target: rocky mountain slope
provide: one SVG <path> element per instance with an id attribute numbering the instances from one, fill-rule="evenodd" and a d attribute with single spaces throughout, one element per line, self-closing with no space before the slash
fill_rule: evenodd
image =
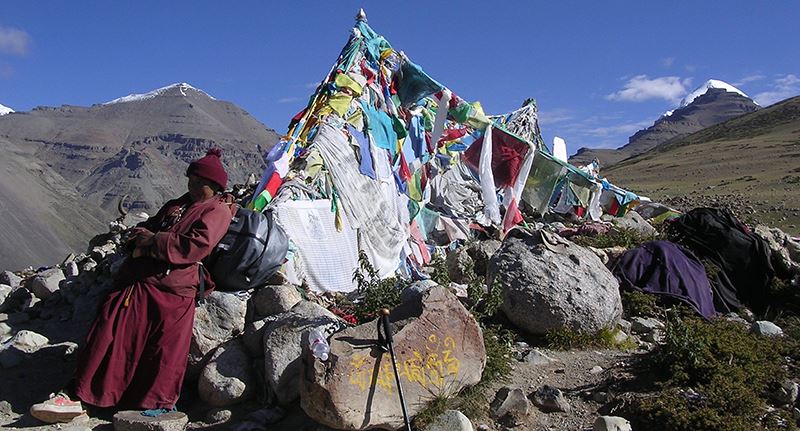
<path id="1" fill-rule="evenodd" d="M 89 107 L 72 106 L 38 107 L 29 112 L 18 112 L 0 117 L 0 149 L 14 155 L 15 161 L 3 158 L 0 179 L 4 210 L 27 222 L 0 219 L 0 232 L 7 241 L 0 242 L 0 267 L 11 268 L 48 263 L 63 258 L 67 250 L 81 247 L 88 238 L 87 233 L 102 229 L 103 222 L 116 217 L 116 205 L 121 196 L 130 194 L 132 209 L 150 211 L 185 190 L 184 173 L 188 162 L 201 156 L 211 147 L 221 147 L 230 182 L 243 182 L 252 173 L 258 174 L 263 168 L 263 155 L 278 140 L 278 135 L 232 103 L 217 100 L 190 85 L 181 83 L 168 86 L 145 94 L 133 95 Z M 23 246 L 13 239 L 17 237 L 31 239 Z M 58 201 L 55 206 L 46 203 Z"/>
<path id="2" fill-rule="evenodd" d="M 739 90 L 721 81 L 710 80 L 686 97 L 679 108 L 667 113 L 646 129 L 641 130 L 629 138 L 629 143 L 617 149 L 598 149 L 582 148 L 568 160 L 574 164 L 590 163 L 594 158 L 599 159 L 602 166 L 610 166 L 622 160 L 648 151 L 673 139 L 677 139 L 705 128 L 759 109 L 756 103 Z"/>
<path id="3" fill-rule="evenodd" d="M 648 152 L 621 162 L 602 171 L 602 175 L 614 183 L 631 189 L 658 200 L 667 201 L 686 208 L 715 201 L 733 207 L 745 219 L 755 219 L 778 227 L 795 235 L 800 234 L 800 205 L 796 199 L 800 194 L 800 97 L 796 97 L 746 115 L 741 116 L 682 138 L 673 140 Z"/>

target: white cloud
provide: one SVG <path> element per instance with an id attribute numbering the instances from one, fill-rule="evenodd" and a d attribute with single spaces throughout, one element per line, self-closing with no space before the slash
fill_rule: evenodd
<path id="1" fill-rule="evenodd" d="M 753 75 L 749 75 L 744 77 L 733 83 L 734 86 L 741 86 L 747 83 L 762 80 L 766 77 L 765 76 L 760 74 L 755 74 Z"/>
<path id="2" fill-rule="evenodd" d="M 278 99 L 277 103 L 281 103 L 282 104 L 287 103 L 291 103 L 296 102 L 301 100 L 301 98 L 299 97 L 286 97 Z"/>
<path id="3" fill-rule="evenodd" d="M 687 93 L 687 88 L 691 83 L 691 78 L 682 78 L 675 76 L 660 77 L 651 79 L 644 75 L 639 75 L 630 79 L 625 85 L 623 89 L 611 94 L 607 95 L 606 99 L 614 101 L 626 101 L 639 102 L 654 99 L 663 99 L 675 103 L 679 102 L 682 97 Z"/>
<path id="4" fill-rule="evenodd" d="M 661 63 L 662 65 L 667 68 L 671 67 L 674 63 L 675 61 L 675 57 L 668 57 L 663 59 L 662 58 Z"/>
<path id="5" fill-rule="evenodd" d="M 574 117 L 570 110 L 561 108 L 550 110 L 540 111 L 538 115 L 539 119 L 539 123 L 542 125 L 548 125 L 560 123 L 566 121 L 572 120 Z"/>
<path id="6" fill-rule="evenodd" d="M 304 88 L 309 89 L 316 89 L 316 87 L 321 83 L 317 82 L 311 82 L 304 84 Z"/>
<path id="7" fill-rule="evenodd" d="M 800 78 L 793 74 L 788 74 L 778 77 L 773 81 L 772 88 L 766 91 L 759 93 L 754 96 L 754 100 L 763 107 L 768 106 L 794 96 L 800 95 Z"/>
<path id="8" fill-rule="evenodd" d="M 0 53 L 4 53 L 20 55 L 24 55 L 28 53 L 31 40 L 30 36 L 25 31 L 10 27 L 4 27 L 0 26 Z"/>

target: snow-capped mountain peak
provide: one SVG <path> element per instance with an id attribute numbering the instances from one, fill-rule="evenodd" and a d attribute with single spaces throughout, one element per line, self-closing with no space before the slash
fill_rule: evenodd
<path id="1" fill-rule="evenodd" d="M 723 81 L 714 79 L 710 79 L 702 85 L 684 97 L 680 104 L 680 107 L 684 107 L 690 104 L 698 97 L 702 96 L 710 89 L 723 89 L 728 92 L 737 93 L 744 97 L 749 98 L 746 94 L 737 88 Z"/>
<path id="2" fill-rule="evenodd" d="M 0 116 L 15 112 L 14 110 L 1 104 L 0 105 Z"/>
<path id="3" fill-rule="evenodd" d="M 214 100 L 214 98 L 203 91 L 196 88 L 186 83 L 176 83 L 142 94 L 132 94 L 106 102 L 104 105 L 107 105 L 119 103 L 132 102 L 151 99 L 169 92 L 175 91 L 179 92 L 181 96 L 187 96 L 187 93 L 192 91 L 200 93 Z"/>

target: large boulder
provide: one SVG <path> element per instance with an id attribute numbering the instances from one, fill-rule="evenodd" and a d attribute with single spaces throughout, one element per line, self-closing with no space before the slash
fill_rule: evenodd
<path id="1" fill-rule="evenodd" d="M 248 400 L 254 392 L 254 388 L 256 383 L 249 356 L 240 340 L 236 338 L 217 349 L 202 371 L 198 384 L 199 397 L 211 406 L 220 407 L 236 404 Z"/>
<path id="2" fill-rule="evenodd" d="M 400 381 L 410 416 L 416 416 L 434 397 L 451 395 L 479 381 L 486 362 L 486 357 L 481 330 L 477 322 L 454 295 L 441 286 L 436 286 L 396 308 L 390 316 L 393 328 L 393 342 Z M 398 390 L 389 353 L 375 346 L 378 335 L 375 321 L 336 333 L 330 340 L 331 352 L 328 360 L 323 362 L 308 354 L 304 356 L 304 373 L 301 380 L 301 407 L 313 420 L 335 429 L 356 430 L 377 428 L 396 429 L 403 425 L 403 418 L 399 403 Z"/>
<path id="3" fill-rule="evenodd" d="M 346 323 L 331 312 L 318 304 L 308 301 L 301 301 L 289 311 L 281 315 L 265 329 L 263 342 L 265 379 L 275 400 L 279 405 L 288 405 L 297 400 L 299 396 L 299 380 L 302 368 L 301 359 L 303 352 L 309 350 L 308 339 L 308 333 L 315 328 L 325 333 L 331 333 L 347 325 Z"/>
<path id="4" fill-rule="evenodd" d="M 594 253 L 554 234 L 543 231 L 529 232 L 517 229 L 506 240 L 490 262 L 489 276 L 490 280 L 499 282 L 503 290 L 502 310 L 511 321 L 522 329 L 533 334 L 546 334 L 548 330 L 565 328 L 585 332 L 595 332 L 602 328 L 615 326 L 623 313 L 617 280 Z"/>
<path id="5" fill-rule="evenodd" d="M 59 290 L 59 283 L 66 278 L 60 268 L 52 268 L 40 272 L 36 274 L 29 283 L 28 288 L 36 297 L 43 300 L 49 297 Z"/>
<path id="6" fill-rule="evenodd" d="M 214 291 L 210 294 L 201 305 L 196 308 L 193 330 L 193 335 L 190 347 L 189 366 L 188 371 L 190 376 L 196 376 L 212 351 L 244 330 L 247 304 L 245 300 L 234 294 Z"/>

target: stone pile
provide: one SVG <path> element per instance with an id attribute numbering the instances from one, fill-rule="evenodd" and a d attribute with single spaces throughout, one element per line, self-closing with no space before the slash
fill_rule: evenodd
<path id="1" fill-rule="evenodd" d="M 277 422 L 299 405 L 309 420 L 334 429 L 396 429 L 402 425 L 397 386 L 388 353 L 377 345 L 378 337 L 375 320 L 354 327 L 327 309 L 328 303 L 290 284 L 270 285 L 252 292 L 214 292 L 197 308 L 185 387 L 199 395 L 192 411 L 203 410 L 206 424 L 240 420 L 242 407 L 253 412 L 244 422 L 260 426 Z M 579 246 L 555 233 L 568 227 L 560 222 L 533 224 L 534 229 L 515 229 L 503 240 L 474 241 L 447 253 L 445 264 L 452 283 L 443 287 L 430 280 L 416 282 L 401 293 L 403 304 L 392 311 L 391 318 L 400 381 L 412 417 L 432 399 L 453 394 L 479 381 L 487 360 L 481 327 L 464 305 L 472 306 L 468 285 L 478 280 L 502 290 L 502 312 L 522 333 L 540 335 L 563 328 L 585 333 L 611 328 L 618 343 L 631 342 L 641 351 L 651 350 L 664 340 L 664 323 L 653 318 L 623 320 L 619 286 L 607 267 L 624 249 L 593 249 Z M 53 343 L 46 337 L 20 327 L 34 319 L 90 323 L 99 303 L 111 288 L 114 273 L 125 257 L 121 248 L 128 230 L 123 223 L 113 222 L 106 234 L 96 236 L 85 253 L 71 255 L 55 267 L 0 273 L 0 367 L 10 369 L 23 366 L 27 357 L 46 354 L 64 358 L 71 356 L 82 339 Z M 545 382 L 536 388 L 501 387 L 487 407 L 492 419 L 506 428 L 523 427 L 537 414 L 566 414 L 572 410 L 570 396 Z M 800 245 L 781 231 L 760 226 L 755 232 L 768 240 L 778 270 L 797 278 L 800 271 Z M 188 420 L 183 414 L 143 422 L 126 411 L 113 418 L 116 429 L 184 429 Z M 519 342 L 514 346 L 514 358 L 529 367 L 546 367 L 559 364 L 548 351 Z M 429 423 L 425 430 L 473 430 L 473 424 L 459 411 L 449 410 Z M 319 329 L 330 339 L 330 356 L 325 362 L 310 354 L 308 332 Z M 782 336 L 782 330 L 771 322 L 729 316 L 743 324 L 743 330 L 767 336 Z M 797 401 L 797 382 L 785 381 L 770 394 L 777 404 L 792 405 Z M 625 418 L 599 415 L 593 425 L 595 430 L 631 430 Z M 613 223 L 651 236 L 653 228 L 634 214 Z M 602 406 L 615 399 L 611 392 L 598 390 L 585 396 Z M 606 370 L 595 365 L 588 374 L 603 374 Z M 496 429 L 483 424 L 476 429 Z"/>

